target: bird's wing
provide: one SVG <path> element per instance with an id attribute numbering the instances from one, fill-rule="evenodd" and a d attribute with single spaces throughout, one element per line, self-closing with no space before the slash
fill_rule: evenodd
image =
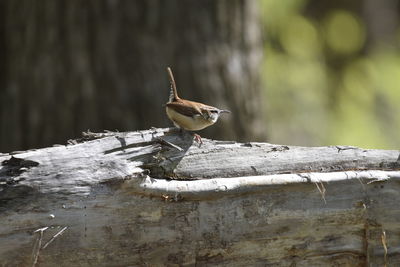
<path id="1" fill-rule="evenodd" d="M 199 107 L 195 105 L 194 106 L 192 101 L 187 101 L 184 103 L 180 101 L 175 101 L 173 102 L 167 103 L 166 106 L 172 109 L 181 114 L 192 117 L 196 115 L 202 115 L 202 113 Z"/>

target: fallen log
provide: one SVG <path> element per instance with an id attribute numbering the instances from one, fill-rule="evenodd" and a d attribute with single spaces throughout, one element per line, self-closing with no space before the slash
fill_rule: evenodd
<path id="1" fill-rule="evenodd" d="M 242 265 L 279 264 L 287 267 L 294 264 L 311 266 L 342 264 L 356 266 L 392 264 L 399 263 L 400 219 L 399 204 L 400 152 L 395 150 L 373 150 L 344 146 L 316 147 L 303 147 L 276 145 L 265 143 L 241 143 L 203 139 L 201 147 L 189 133 L 181 133 L 173 128 L 126 132 L 87 133 L 79 140 L 71 140 L 69 144 L 40 149 L 0 154 L 0 236 L 0 264 L 28 266 L 61 266 L 90 265 L 102 266 L 141 265 Z"/>

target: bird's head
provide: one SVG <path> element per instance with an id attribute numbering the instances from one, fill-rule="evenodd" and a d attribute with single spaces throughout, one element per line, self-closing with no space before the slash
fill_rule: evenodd
<path id="1" fill-rule="evenodd" d="M 219 116 L 223 113 L 229 113 L 231 112 L 227 110 L 223 110 L 216 108 L 213 108 L 205 110 L 206 112 L 203 113 L 204 118 L 208 120 L 213 123 L 214 123 L 218 120 Z"/>

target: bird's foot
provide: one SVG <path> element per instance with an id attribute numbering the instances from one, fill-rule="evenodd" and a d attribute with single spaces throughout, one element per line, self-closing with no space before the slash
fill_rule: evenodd
<path id="1" fill-rule="evenodd" d="M 194 139 L 199 145 L 200 148 L 202 144 L 203 144 L 201 136 L 198 134 L 194 133 L 193 136 L 194 134 Z"/>

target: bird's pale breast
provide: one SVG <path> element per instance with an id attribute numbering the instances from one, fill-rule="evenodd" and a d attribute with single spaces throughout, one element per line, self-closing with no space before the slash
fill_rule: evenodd
<path id="1" fill-rule="evenodd" d="M 173 110 L 172 108 L 166 107 L 166 112 L 168 116 L 174 123 L 177 127 L 182 128 L 186 130 L 193 131 L 201 130 L 213 124 L 214 122 L 204 119 L 201 115 L 189 116 L 183 115 Z"/>

